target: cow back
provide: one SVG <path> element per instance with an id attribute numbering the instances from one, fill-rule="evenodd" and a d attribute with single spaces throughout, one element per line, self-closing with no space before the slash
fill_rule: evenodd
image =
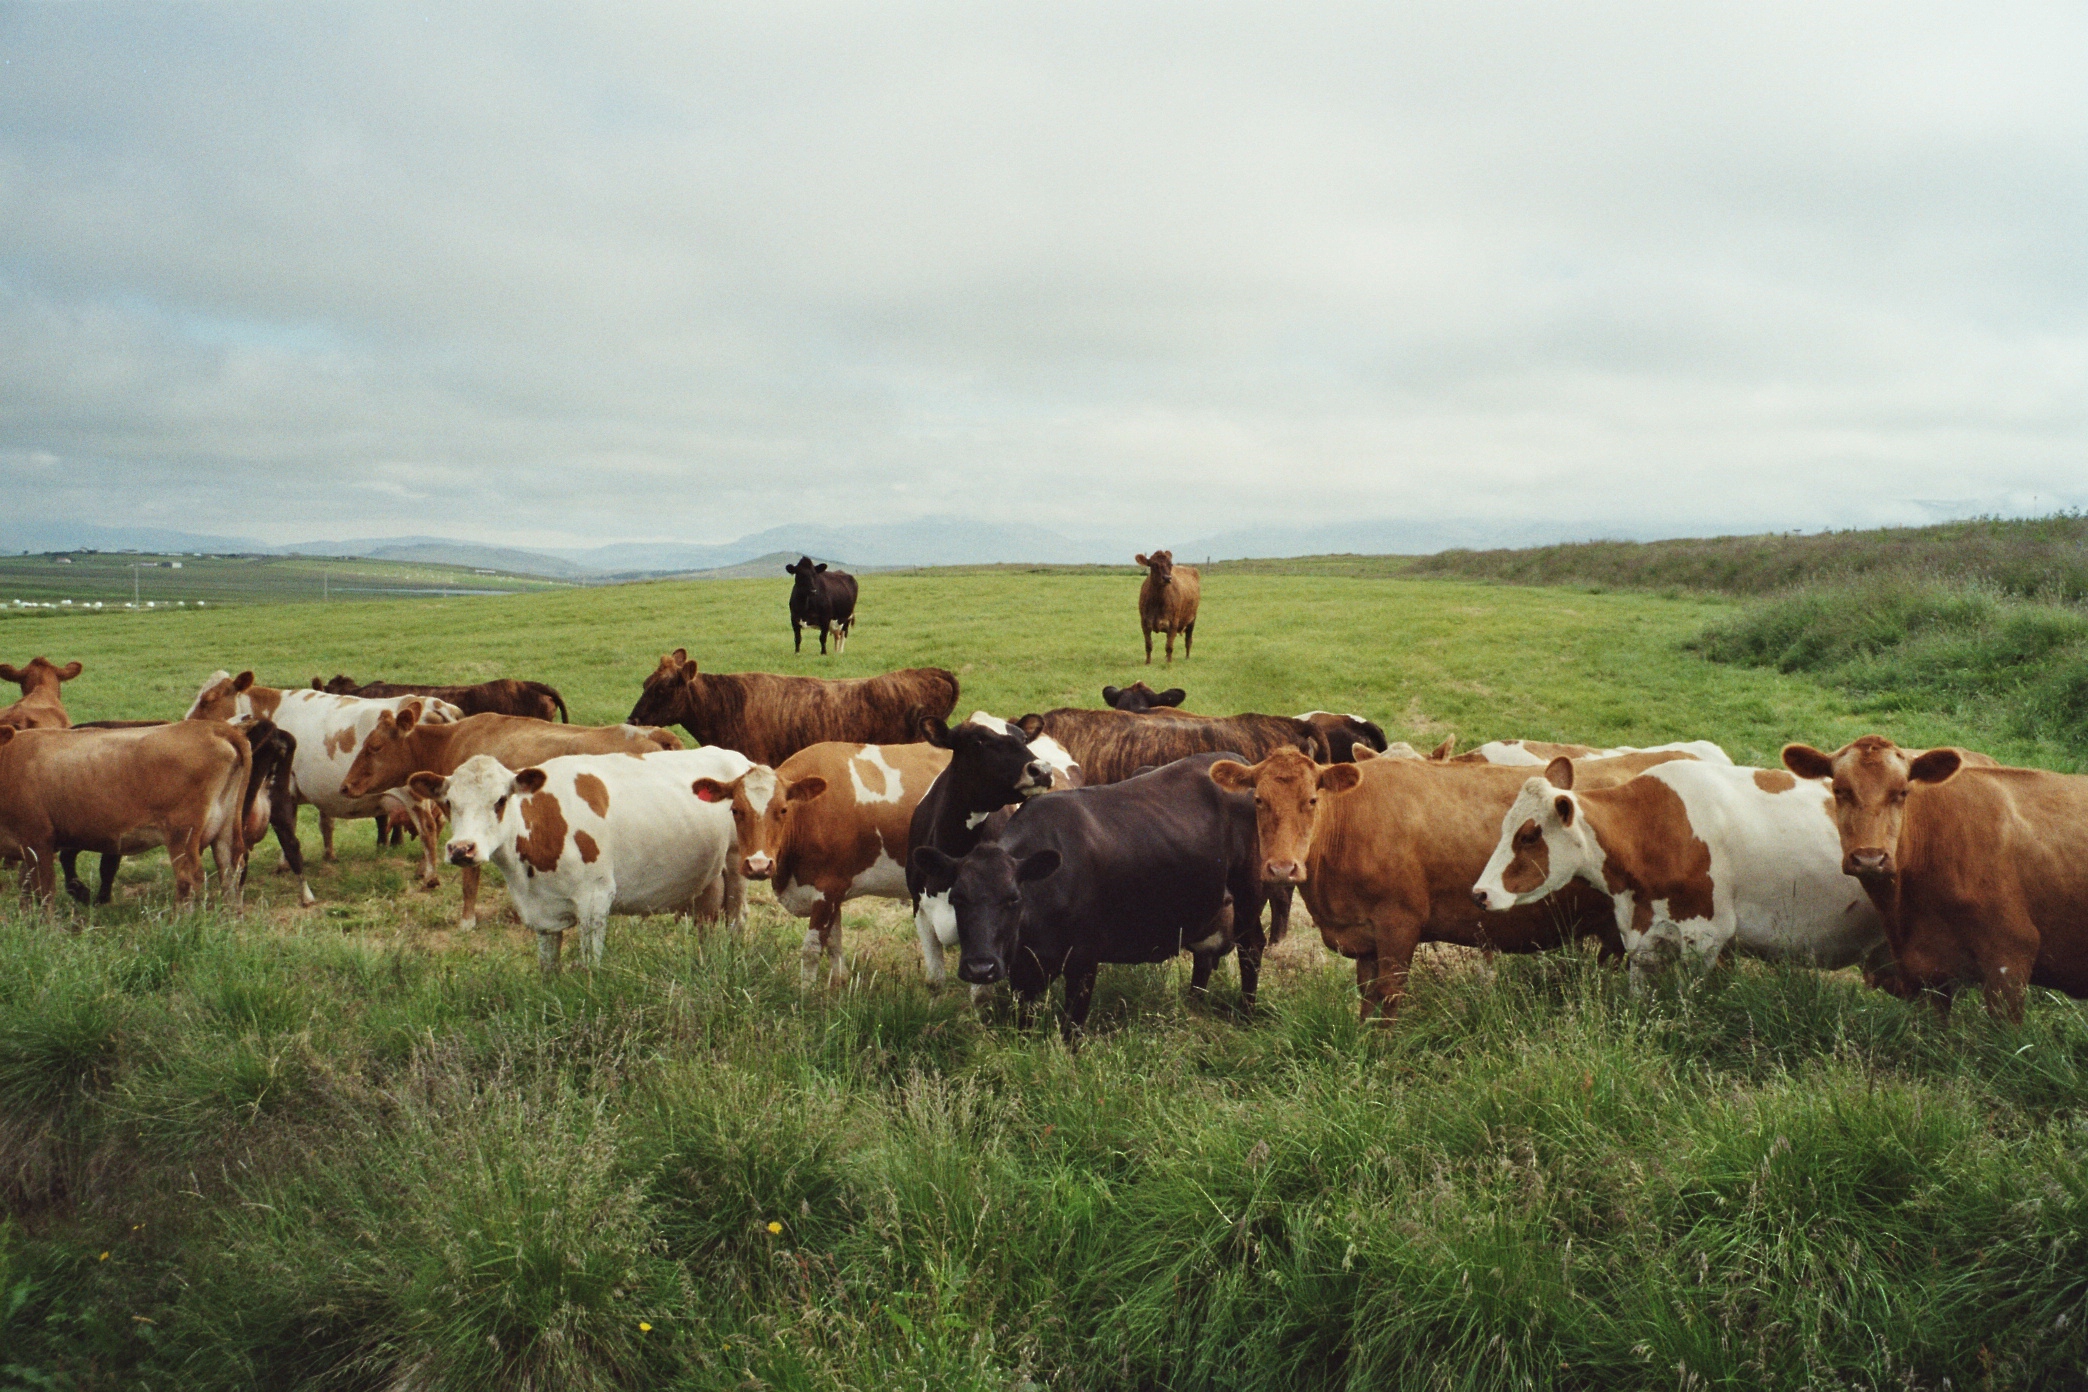
<path id="1" fill-rule="evenodd" d="M 1062 708 L 1024 718 L 1018 723 L 1029 735 L 1046 734 L 1060 742 L 1080 766 L 1083 782 L 1091 786 L 1110 784 L 1133 777 L 1142 769 L 1160 767 L 1197 754 L 1231 750 L 1252 764 L 1281 748 L 1295 748 L 1321 762 L 1330 761 L 1326 738 L 1308 723 L 1294 718 L 1253 714 L 1206 718 L 1161 709 L 1134 714 L 1122 711 Z"/>

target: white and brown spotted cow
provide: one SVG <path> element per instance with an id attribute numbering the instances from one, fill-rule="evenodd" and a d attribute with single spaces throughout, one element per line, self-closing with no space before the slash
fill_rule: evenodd
<path id="1" fill-rule="evenodd" d="M 1711 741 L 1679 741 L 1648 747 L 1621 746 L 1598 748 L 1584 745 L 1520 739 L 1491 741 L 1462 754 L 1453 754 L 1455 739 L 1452 735 L 1429 757 L 1449 762 L 1484 763 L 1498 766 L 1542 768 L 1560 756 L 1575 760 L 1601 760 L 1645 753 L 1677 752 L 1706 763 L 1731 766 L 1733 761 L 1724 749 Z"/>
<path id="2" fill-rule="evenodd" d="M 1664 943 L 1708 971 L 1730 944 L 1753 957 L 1833 968 L 1861 963 L 1870 979 L 1892 962 L 1879 915 L 1856 881 L 1843 874 L 1830 787 L 1823 779 L 1799 780 L 1785 770 L 1725 766 L 1692 760 L 1664 763 L 1616 786 L 1574 792 L 1575 762 L 1562 756 L 1525 784 L 1501 823 L 1500 840 L 1473 888 L 1474 902 L 1496 911 L 1538 902 L 1577 879 L 1610 896 L 1635 987 Z"/>
<path id="3" fill-rule="evenodd" d="M 736 834 L 735 864 L 745 878 L 771 881 L 778 902 L 793 916 L 810 920 L 803 944 L 803 981 L 811 984 L 822 952 L 830 960 L 829 984 L 840 985 L 847 976 L 839 909 L 848 899 L 869 896 L 908 900 L 906 870 L 909 830 L 916 806 L 952 758 L 950 751 L 926 743 L 887 745 L 824 742 L 800 751 L 775 769 L 757 764 L 736 780 L 701 780 L 693 786 L 698 797 L 730 805 Z"/>
<path id="4" fill-rule="evenodd" d="M 644 755 L 573 755 L 512 772 L 489 755 L 474 755 L 447 778 L 417 772 L 408 784 L 414 794 L 443 805 L 453 825 L 446 852 L 453 865 L 498 866 L 521 921 L 538 934 L 539 964 L 546 973 L 557 971 L 564 930 L 578 927 L 584 964 L 599 966 L 609 914 L 676 913 L 704 920 L 738 915 L 744 887 L 728 863 L 733 841 L 732 821 L 725 807 L 698 799 L 691 790 L 696 780 L 736 780 L 752 766 L 743 755 L 714 747 Z"/>

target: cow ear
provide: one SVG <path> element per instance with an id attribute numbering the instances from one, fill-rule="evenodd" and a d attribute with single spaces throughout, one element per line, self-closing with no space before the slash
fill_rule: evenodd
<path id="1" fill-rule="evenodd" d="M 910 858 L 912 868 L 922 876 L 933 879 L 953 879 L 961 862 L 957 859 L 934 847 L 923 846 L 915 848 Z"/>
<path id="2" fill-rule="evenodd" d="M 688 655 L 685 648 L 678 647 L 669 655 L 674 666 L 680 666 L 688 662 Z"/>
<path id="3" fill-rule="evenodd" d="M 1342 793 L 1355 788 L 1361 781 L 1360 769 L 1354 764 L 1334 764 L 1320 770 L 1317 786 L 1328 793 Z"/>
<path id="4" fill-rule="evenodd" d="M 1035 713 L 1029 713 L 1012 723 L 1022 731 L 1025 740 L 1034 739 L 1043 733 L 1045 725 L 1044 717 Z"/>
<path id="5" fill-rule="evenodd" d="M 923 716 L 919 723 L 919 731 L 924 741 L 937 748 L 950 749 L 954 748 L 950 727 L 942 718 L 931 716 Z"/>
<path id="6" fill-rule="evenodd" d="M 1962 754 L 1954 748 L 1935 748 L 1925 752 L 1911 762 L 1908 775 L 1910 782 L 1939 784 L 1947 781 L 1957 773 L 1963 764 Z"/>
<path id="7" fill-rule="evenodd" d="M 547 783 L 547 776 L 543 768 L 531 767 L 520 771 L 515 776 L 513 786 L 515 790 L 527 794 L 539 793 Z"/>
<path id="8" fill-rule="evenodd" d="M 1573 823 L 1575 814 L 1575 802 L 1570 796 L 1560 795 L 1554 799 L 1554 808 L 1560 820 L 1562 826 L 1570 827 Z"/>
<path id="9" fill-rule="evenodd" d="M 1112 685 L 1105 685 L 1102 689 L 1102 699 L 1107 707 L 1116 708 L 1119 696 L 1123 694 L 1122 688 Z"/>
<path id="10" fill-rule="evenodd" d="M 440 802 L 446 800 L 449 780 L 430 771 L 421 771 L 413 774 L 407 781 L 407 786 L 415 796 L 432 801 Z"/>
<path id="11" fill-rule="evenodd" d="M 699 800 L 708 803 L 725 803 L 733 800 L 735 784 L 728 784 L 712 778 L 698 778 L 692 784 L 692 791 Z"/>
<path id="12" fill-rule="evenodd" d="M 1452 756 L 1456 748 L 1457 738 L 1454 732 L 1445 737 L 1441 742 L 1426 758 L 1436 761 L 1446 761 Z"/>
<path id="13" fill-rule="evenodd" d="M 1169 707 L 1179 707 L 1186 698 L 1186 690 L 1179 688 L 1172 688 L 1158 694 L 1153 700 L 1153 705 Z"/>
<path id="14" fill-rule="evenodd" d="M 16 727 L 9 725 L 0 725 L 0 746 L 3 746 L 14 738 L 16 734 Z"/>
<path id="15" fill-rule="evenodd" d="M 1785 745 L 1781 753 L 1781 760 L 1786 769 L 1800 778 L 1813 779 L 1824 779 L 1832 776 L 1832 757 L 1817 748 L 1801 743 Z"/>
<path id="16" fill-rule="evenodd" d="M 75 660 L 58 669 L 56 675 L 60 682 L 70 681 L 80 675 L 83 668 L 81 662 Z"/>
<path id="17" fill-rule="evenodd" d="M 1150 563 L 1148 555 L 1142 554 L 1136 554 L 1134 557 L 1134 563 L 1140 567 L 1148 567 Z"/>
<path id="18" fill-rule="evenodd" d="M 1371 761 L 1381 757 L 1379 751 L 1358 740 L 1351 748 L 1351 762 L 1358 763 Z"/>
<path id="19" fill-rule="evenodd" d="M 325 688 L 324 683 L 320 677 L 315 675 L 311 681 L 311 689 L 324 692 Z"/>
<path id="20" fill-rule="evenodd" d="M 814 568 L 815 573 L 825 573 L 828 569 L 827 563 L 818 563 Z"/>
<path id="21" fill-rule="evenodd" d="M 393 723 L 399 731 L 411 730 L 419 721 L 421 713 L 421 703 L 413 702 L 404 706 L 393 715 Z"/>
<path id="22" fill-rule="evenodd" d="M 1562 755 L 1555 758 L 1546 766 L 1545 777 L 1547 782 L 1560 789 L 1570 790 L 1574 785 L 1574 766 L 1570 758 Z"/>
<path id="23" fill-rule="evenodd" d="M 823 796 L 828 791 L 828 781 L 822 776 L 808 776 L 791 783 L 785 795 L 786 802 L 807 802 Z"/>
<path id="24" fill-rule="evenodd" d="M 1042 849 L 1027 856 L 1018 864 L 1016 875 L 1018 883 L 1042 879 L 1058 871 L 1062 862 L 1060 852 L 1052 849 Z"/>
<path id="25" fill-rule="evenodd" d="M 22 675 L 21 671 L 11 664 L 0 663 L 0 680 L 11 682 L 20 682 Z"/>
<path id="26" fill-rule="evenodd" d="M 234 693 L 244 692 L 254 684 L 255 678 L 254 673 L 250 670 L 245 670 L 232 680 L 232 689 Z"/>
<path id="27" fill-rule="evenodd" d="M 1245 791 L 1255 786 L 1255 774 L 1253 768 L 1239 761 L 1227 759 L 1214 762 L 1208 771 L 1212 781 L 1228 791 Z"/>

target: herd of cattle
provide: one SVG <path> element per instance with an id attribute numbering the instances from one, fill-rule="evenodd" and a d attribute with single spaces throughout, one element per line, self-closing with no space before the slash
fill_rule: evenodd
<path id="1" fill-rule="evenodd" d="M 61 867 L 69 893 L 87 902 L 73 858 L 98 852 L 106 902 L 120 857 L 164 844 L 183 903 L 203 886 L 202 849 L 211 847 L 225 898 L 238 903 L 248 848 L 271 828 L 308 904 L 296 808 L 315 806 L 329 861 L 339 818 L 376 818 L 380 840 L 414 830 L 431 887 L 441 858 L 462 868 L 462 925 L 474 924 L 481 868 L 495 864 L 549 971 L 570 928 L 595 965 L 609 915 L 672 912 L 738 922 L 748 879 L 767 880 L 784 910 L 806 920 L 803 974 L 845 979 L 840 906 L 863 895 L 911 902 L 928 980 L 941 983 L 951 951 L 963 983 L 1011 982 L 1023 1013 L 1062 975 L 1068 1036 L 1084 1022 L 1099 964 L 1192 958 L 1195 987 L 1230 953 L 1251 1009 L 1264 947 L 1281 938 L 1300 894 L 1327 947 L 1355 961 L 1364 1017 L 1396 1013 L 1417 946 L 1432 941 L 1520 953 L 1599 938 L 1604 958 L 1628 957 L 1634 978 L 1668 949 L 1706 969 L 1727 950 L 1828 968 L 1859 965 L 1867 983 L 1947 1009 L 1956 988 L 1977 984 L 1994 1013 L 2018 1020 L 2030 984 L 2088 998 L 2088 778 L 2006 766 L 1962 749 L 1905 750 L 1869 735 L 1832 754 L 1791 744 L 1778 768 L 1740 768 L 1708 741 L 1632 750 L 1506 740 L 1458 755 L 1452 740 L 1424 755 L 1357 715 L 1190 715 L 1181 690 L 1104 687 L 1105 707 L 950 721 L 960 693 L 953 673 L 925 667 L 856 680 L 705 672 L 680 648 L 660 658 L 624 725 L 577 727 L 550 686 L 517 680 L 441 688 L 334 681 L 281 689 L 220 671 L 204 682 L 183 720 L 69 723 L 60 693 L 82 664 L 0 666 L 24 695 L 0 714 L 0 856 L 20 863 L 23 895 L 51 902 Z M 812 618 L 844 636 L 830 605 Z"/>

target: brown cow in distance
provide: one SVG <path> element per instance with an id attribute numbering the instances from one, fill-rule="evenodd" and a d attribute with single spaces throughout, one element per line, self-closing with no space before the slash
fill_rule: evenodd
<path id="1" fill-rule="evenodd" d="M 1189 657 L 1200 603 L 1200 575 L 1195 567 L 1174 565 L 1171 551 L 1163 550 L 1135 556 L 1135 563 L 1148 571 L 1139 593 L 1139 613 L 1145 644 L 1147 665 L 1151 663 L 1154 632 L 1166 634 L 1166 658 L 1171 664 L 1175 637 L 1181 634 L 1185 661 Z"/>
<path id="2" fill-rule="evenodd" d="M 0 726 L 20 729 L 67 728 L 71 723 L 60 698 L 60 684 L 78 677 L 83 665 L 76 660 L 59 668 L 40 655 L 22 668 L 0 663 L 0 680 L 20 684 L 23 694 L 21 699 L 0 711 Z"/>
<path id="3" fill-rule="evenodd" d="M 942 668 L 905 669 L 870 678 L 834 680 L 760 673 L 702 674 L 683 648 L 663 656 L 655 672 L 649 675 L 628 719 L 633 725 L 680 725 L 699 742 L 734 750 L 772 768 L 814 743 L 835 742 L 888 745 L 919 742 L 922 718 L 947 719 L 960 694 L 957 676 Z"/>
<path id="4" fill-rule="evenodd" d="M 1390 745 L 1381 727 L 1358 715 L 1315 710 L 1302 713 L 1294 718 L 1314 726 L 1326 740 L 1331 762 L 1355 762 L 1355 749 L 1362 747 L 1367 755 L 1386 752 Z M 1104 686 L 1101 693 L 1105 705 L 1113 709 L 1140 714 L 1161 710 L 1189 718 L 1208 718 L 1180 710 L 1187 693 L 1179 687 L 1157 692 L 1142 680 L 1128 687 Z"/>
<path id="5" fill-rule="evenodd" d="M 1897 967 L 1896 979 L 1882 983 L 1907 999 L 1928 992 L 1939 1015 L 1945 1017 L 1960 985 L 1979 984 L 1990 1014 L 2020 1023 L 2027 986 L 2048 986 L 2080 1000 L 2088 993 L 2088 777 L 1980 764 L 1985 757 L 1952 748 L 1906 751 L 1882 736 L 1867 735 L 1831 754 L 1797 743 L 1783 749 L 1784 766 L 1802 778 L 1831 778 L 1845 872 L 1858 880 L 1882 915 Z"/>
<path id="6" fill-rule="evenodd" d="M 1139 715 L 1123 711 L 1060 708 L 1041 714 L 1030 713 L 1015 722 L 1027 740 L 1049 734 L 1079 763 L 1085 785 L 1093 786 L 1128 780 L 1142 768 L 1157 767 L 1198 753 L 1229 752 L 1256 761 L 1281 748 L 1294 748 L 1325 762 L 1329 754 L 1326 738 L 1309 723 L 1291 718 L 1248 713 L 1227 717 L 1194 716 L 1160 709 Z"/>
<path id="7" fill-rule="evenodd" d="M 466 715 L 491 713 L 565 722 L 569 717 L 560 692 L 546 683 L 515 679 L 497 679 L 471 685 L 432 685 L 373 682 L 360 685 L 344 674 L 339 674 L 324 684 L 314 676 L 312 688 L 332 694 L 378 699 L 415 695 L 430 696 L 456 706 Z"/>

